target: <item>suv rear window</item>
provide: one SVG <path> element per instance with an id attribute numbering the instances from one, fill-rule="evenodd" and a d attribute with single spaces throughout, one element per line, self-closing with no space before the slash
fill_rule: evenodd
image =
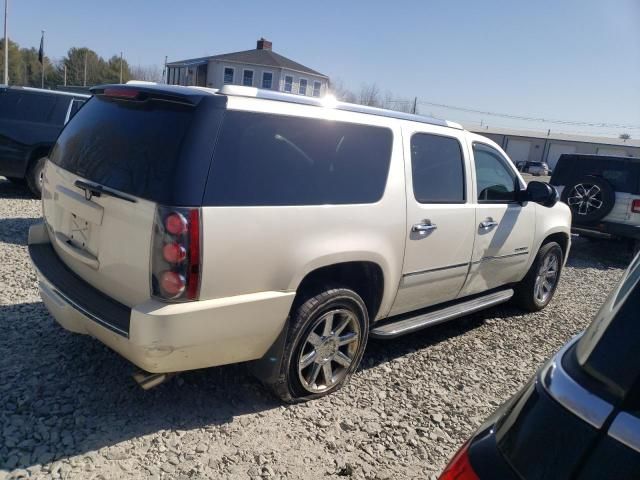
<path id="1" fill-rule="evenodd" d="M 174 178 L 179 167 L 184 140 L 192 123 L 195 107 L 180 104 L 153 100 L 143 102 L 119 101 L 95 95 L 77 113 L 63 130 L 51 154 L 51 160 L 61 167 L 89 180 L 135 196 L 166 204 L 173 196 Z M 210 137 L 215 139 L 215 128 Z"/>
<path id="2" fill-rule="evenodd" d="M 636 194 L 640 194 L 640 159 L 613 157 L 590 155 L 565 154 L 560 157 L 549 183 L 556 186 L 569 186 L 580 180 L 583 176 L 592 175 L 603 178 L 611 184 L 615 191 Z"/>
<path id="3" fill-rule="evenodd" d="M 388 128 L 326 120 L 236 111 L 227 111 L 214 157 L 205 195 L 205 204 L 219 206 L 258 206 L 374 203 L 383 195 L 390 163 L 393 134 Z"/>

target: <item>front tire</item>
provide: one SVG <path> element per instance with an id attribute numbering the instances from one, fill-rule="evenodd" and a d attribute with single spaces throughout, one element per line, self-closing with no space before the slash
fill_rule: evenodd
<path id="1" fill-rule="evenodd" d="M 515 293 L 513 298 L 513 302 L 520 307 L 528 311 L 533 312 L 541 310 L 547 306 L 553 297 L 559 281 L 562 268 L 563 258 L 563 251 L 559 244 L 555 242 L 549 242 L 542 245 L 531 266 L 525 277 L 515 288 Z"/>
<path id="2" fill-rule="evenodd" d="M 326 288 L 319 293 L 309 295 L 292 308 L 279 378 L 270 387 L 278 397 L 289 403 L 321 397 L 336 391 L 346 384 L 359 365 L 366 345 L 369 327 L 369 319 L 366 306 L 360 296 L 350 289 L 335 286 Z"/>

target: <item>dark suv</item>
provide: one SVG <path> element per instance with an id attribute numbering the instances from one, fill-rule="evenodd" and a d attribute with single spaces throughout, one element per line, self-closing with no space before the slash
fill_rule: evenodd
<path id="1" fill-rule="evenodd" d="M 40 196 L 40 178 L 45 159 L 63 127 L 66 123 L 90 96 L 81 94 L 37 89 L 25 87 L 11 87 L 1 86 L 0 91 L 0 175 L 4 176 L 16 183 L 26 183 L 36 197 Z"/>
<path id="2" fill-rule="evenodd" d="M 441 476 L 441 480 L 515 479 L 566 479 L 589 480 L 604 479 L 628 480 L 640 478 L 640 326 L 638 315 L 640 308 L 640 256 L 638 254 L 585 332 L 569 342 L 543 366 L 536 376 L 518 393 L 497 410 L 459 451 Z"/>
<path id="3" fill-rule="evenodd" d="M 569 206 L 572 212 L 572 230 L 586 236 L 613 236 L 629 239 L 636 253 L 640 245 L 640 158 L 574 154 L 563 154 L 559 159 L 550 181 L 559 192 L 561 200 Z"/>

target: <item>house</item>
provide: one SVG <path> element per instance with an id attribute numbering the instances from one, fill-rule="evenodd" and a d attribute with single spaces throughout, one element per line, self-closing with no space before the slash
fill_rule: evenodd
<path id="1" fill-rule="evenodd" d="M 505 150 L 516 165 L 522 162 L 546 162 L 552 170 L 554 168 L 561 154 L 568 153 L 592 154 L 631 157 L 640 157 L 640 140 L 588 136 L 560 133 L 527 131 L 502 128 L 492 128 L 486 127 L 479 130 L 476 126 L 467 129 L 493 140 Z"/>
<path id="2" fill-rule="evenodd" d="M 220 88 L 226 84 L 249 86 L 302 95 L 318 97 L 327 93 L 329 77 L 312 69 L 283 56 L 273 51 L 271 42 L 261 37 L 257 42 L 256 49 L 172 62 L 166 64 L 166 83 L 174 85 L 201 86 Z"/>

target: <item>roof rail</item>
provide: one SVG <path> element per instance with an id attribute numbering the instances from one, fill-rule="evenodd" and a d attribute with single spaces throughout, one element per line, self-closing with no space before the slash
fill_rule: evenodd
<path id="1" fill-rule="evenodd" d="M 217 92 L 223 95 L 248 97 L 309 105 L 367 114 L 393 118 L 448 127 L 462 130 L 463 126 L 457 123 L 420 115 L 401 112 L 380 108 L 354 104 L 337 101 L 335 97 L 331 95 L 323 97 L 311 97 L 280 92 L 253 87 L 249 87 L 236 85 L 225 85 Z"/>

